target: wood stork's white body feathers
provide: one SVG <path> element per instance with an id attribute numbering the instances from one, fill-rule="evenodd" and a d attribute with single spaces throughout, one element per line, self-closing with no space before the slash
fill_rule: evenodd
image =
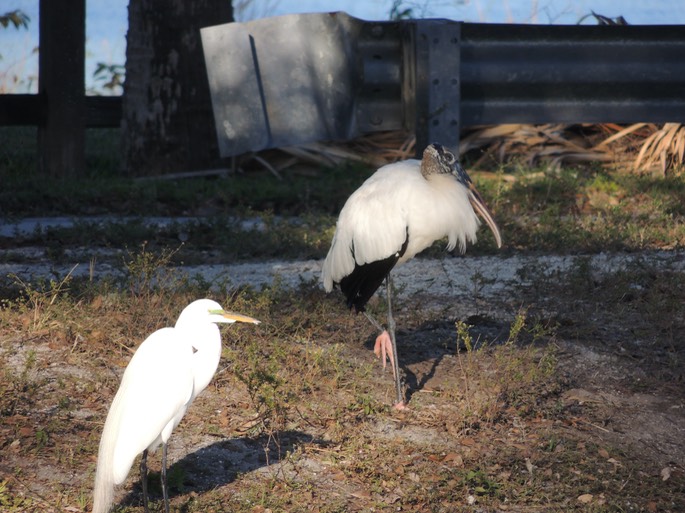
<path id="1" fill-rule="evenodd" d="M 393 267 L 410 259 L 440 239 L 447 237 L 447 250 L 457 247 L 463 252 L 467 243 L 474 243 L 480 222 L 471 202 L 472 189 L 461 181 L 451 172 L 429 172 L 426 177 L 422 172 L 422 161 L 411 159 L 381 167 L 350 196 L 340 213 L 331 247 L 323 265 L 322 277 L 325 290 L 329 293 L 337 283 L 344 289 L 345 280 L 349 281 L 355 272 L 362 274 L 354 281 L 363 283 L 356 290 L 364 290 L 363 282 L 371 281 L 377 284 L 367 297 L 348 297 L 348 305 L 360 311 Z M 384 264 L 364 268 L 363 266 L 379 262 Z M 432 153 L 423 158 L 435 159 Z"/>
<path id="2" fill-rule="evenodd" d="M 464 169 L 457 163 L 454 155 L 437 144 L 427 146 L 421 161 L 412 159 L 381 167 L 350 196 L 340 213 L 331 247 L 323 264 L 322 279 L 326 291 L 330 292 L 337 283 L 346 297 L 348 306 L 362 313 L 367 302 L 388 275 L 393 267 L 410 259 L 440 239 L 447 238 L 447 250 L 457 247 L 463 252 L 467 244 L 475 242 L 481 215 L 493 231 L 498 247 L 502 244 L 497 225 Z"/>
<path id="3" fill-rule="evenodd" d="M 163 328 L 150 335 L 135 352 L 123 375 L 120 386 L 109 410 L 100 442 L 94 490 L 93 513 L 105 513 L 109 510 L 115 486 L 124 482 L 137 455 L 145 451 L 153 451 L 161 444 L 166 445 L 174 429 L 182 419 L 191 403 L 207 386 L 215 373 L 221 354 L 221 336 L 217 323 L 249 322 L 258 323 L 255 319 L 224 311 L 218 303 L 207 299 L 192 302 L 183 310 L 174 327 Z"/>

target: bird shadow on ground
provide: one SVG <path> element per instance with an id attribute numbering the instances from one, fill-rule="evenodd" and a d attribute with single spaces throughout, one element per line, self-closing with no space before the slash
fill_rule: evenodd
<path id="1" fill-rule="evenodd" d="M 201 493 L 231 483 L 240 475 L 279 463 L 300 444 L 310 443 L 314 440 L 311 435 L 298 431 L 285 431 L 275 435 L 262 435 L 255 437 L 232 438 L 219 441 L 188 454 L 168 467 L 167 474 L 170 500 L 176 496 L 191 493 Z M 135 486 L 119 503 L 123 506 L 136 506 L 142 504 L 142 492 L 138 472 L 132 471 L 128 479 L 137 479 Z M 151 501 L 161 501 L 162 497 L 159 471 L 150 471 L 148 475 L 148 488 Z M 161 448 L 154 455 L 148 458 L 149 465 L 152 458 L 161 456 Z M 173 436 L 169 443 L 174 444 Z M 133 467 L 137 468 L 138 459 Z M 158 468 L 159 462 L 153 464 Z"/>
<path id="2" fill-rule="evenodd" d="M 399 329 L 396 334 L 399 357 L 400 370 L 406 390 L 406 401 L 410 401 L 413 394 L 424 389 L 430 380 L 432 380 L 445 357 L 456 355 L 457 351 L 467 351 L 464 340 L 458 340 L 455 325 L 456 320 L 430 320 L 408 329 Z M 488 344 L 499 344 L 506 340 L 510 325 L 484 316 L 472 316 L 464 321 L 469 327 L 469 331 L 472 341 L 472 349 L 477 349 Z M 372 351 L 375 341 L 374 335 L 365 342 L 365 347 Z"/>

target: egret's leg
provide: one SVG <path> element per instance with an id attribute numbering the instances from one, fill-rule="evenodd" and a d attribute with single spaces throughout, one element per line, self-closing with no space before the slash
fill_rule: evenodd
<path id="1" fill-rule="evenodd" d="M 145 449 L 142 454 L 140 465 L 140 474 L 141 482 L 143 497 L 143 501 L 144 509 L 145 513 L 149 513 L 148 500 L 147 477 L 148 472 L 147 469 L 147 459 L 148 451 L 149 450 Z"/>
<path id="2" fill-rule="evenodd" d="M 386 284 L 387 306 L 388 310 L 387 314 L 388 320 L 388 329 L 390 336 L 392 353 L 394 357 L 390 359 L 393 366 L 393 375 L 395 380 L 396 396 L 397 401 L 394 407 L 397 409 L 403 409 L 406 407 L 403 396 L 400 378 L 398 356 L 395 331 L 395 322 L 392 313 L 392 282 L 391 283 L 390 273 L 386 278 Z"/>
<path id="3" fill-rule="evenodd" d="M 164 503 L 165 513 L 169 513 L 169 499 L 168 495 L 167 474 L 167 444 L 162 442 L 162 458 L 161 479 L 161 483 Z"/>

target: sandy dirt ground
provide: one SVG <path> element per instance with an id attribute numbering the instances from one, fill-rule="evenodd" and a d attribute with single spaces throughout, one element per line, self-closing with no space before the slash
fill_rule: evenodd
<path id="1" fill-rule="evenodd" d="M 172 493 L 172 505 L 182 504 L 182 511 L 218 510 L 269 511 L 269 501 L 252 496 L 248 483 L 267 483 L 271 494 L 292 493 L 291 511 L 678 511 L 685 503 L 685 389 L 683 385 L 683 302 L 668 311 L 649 311 L 652 290 L 661 278 L 685 273 L 685 255 L 682 251 L 574 256 L 473 257 L 413 260 L 395 272 L 399 352 L 412 408 L 407 412 L 364 412 L 344 407 L 360 396 L 371 398 L 372 406 L 388 404 L 393 393 L 389 374 L 383 374 L 369 349 L 374 331 L 359 318 L 336 312 L 345 324 L 339 328 L 333 315 L 327 330 L 351 329 L 350 342 L 326 346 L 351 366 L 370 371 L 341 378 L 335 386 L 324 383 L 312 384 L 312 405 L 292 407 L 287 425 L 275 432 L 256 432 L 254 406 L 244 385 L 233 377 L 234 362 L 223 362 L 214 382 L 197 401 L 173 436 L 169 455 L 175 469 L 183 468 L 183 490 Z M 0 481 L 16 497 L 27 497 L 26 506 L 1 503 L 6 511 L 87 511 L 96 457 L 95 448 L 106 411 L 128 357 L 123 353 L 117 361 L 86 362 L 74 356 L 77 345 L 88 341 L 51 339 L 49 328 L 30 337 L 3 330 L 0 351 L 5 370 L 2 406 Z M 539 400 L 554 402 L 557 413 L 548 417 L 499 412 L 507 420 L 472 423 L 464 429 L 464 398 L 455 391 L 464 387 L 463 363 L 454 350 L 455 319 L 470 324 L 475 338 L 490 341 L 505 340 L 513 318 L 520 309 L 555 326 L 554 344 L 560 385 L 552 395 Z M 199 266 L 185 270 L 228 285 L 262 287 L 276 280 L 294 293 L 318 289 L 319 261 Z M 466 470 L 477 467 L 501 483 L 530 481 L 541 489 L 543 481 L 554 482 L 546 503 L 503 492 L 485 494 Z M 141 510 L 135 470 L 115 498 L 133 511 Z M 602 482 L 602 474 L 622 474 L 623 489 L 582 491 L 583 483 Z M 627 492 L 647 476 L 666 489 L 638 499 Z M 46 270 L 28 264 L 0 264 L 0 272 L 34 276 Z M 26 389 L 16 390 L 16 380 L 30 357 L 36 360 L 22 381 Z M 628 280 L 619 298 L 606 293 L 614 280 Z M 563 487 L 558 481 L 579 479 L 580 487 Z M 583 465 L 600 460 L 594 476 Z M 499 448 L 506 447 L 508 459 L 492 455 Z M 412 502 L 409 490 L 414 490 L 424 502 Z M 632 282 L 625 277 L 634 272 L 643 277 Z M 78 272 L 88 272 L 87 262 L 82 262 Z M 30 408 L 20 404 L 30 394 Z M 0 501 L 11 496 L 0 489 Z M 380 478 L 370 484 L 367 473 Z M 104 367 L 109 377 L 101 384 Z M 479 390 L 469 390 L 475 401 Z"/>

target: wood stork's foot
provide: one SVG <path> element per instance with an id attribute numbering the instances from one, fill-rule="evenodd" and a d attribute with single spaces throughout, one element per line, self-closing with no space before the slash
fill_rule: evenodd
<path id="1" fill-rule="evenodd" d="M 393 406 L 393 409 L 400 411 L 405 411 L 409 409 L 409 408 L 404 400 L 397 403 Z"/>
<path id="2" fill-rule="evenodd" d="M 391 338 L 385 329 L 376 339 L 374 350 L 375 355 L 382 360 L 382 364 L 384 369 L 386 368 L 386 361 L 389 360 L 393 371 L 393 377 L 395 377 L 394 357 Z"/>

